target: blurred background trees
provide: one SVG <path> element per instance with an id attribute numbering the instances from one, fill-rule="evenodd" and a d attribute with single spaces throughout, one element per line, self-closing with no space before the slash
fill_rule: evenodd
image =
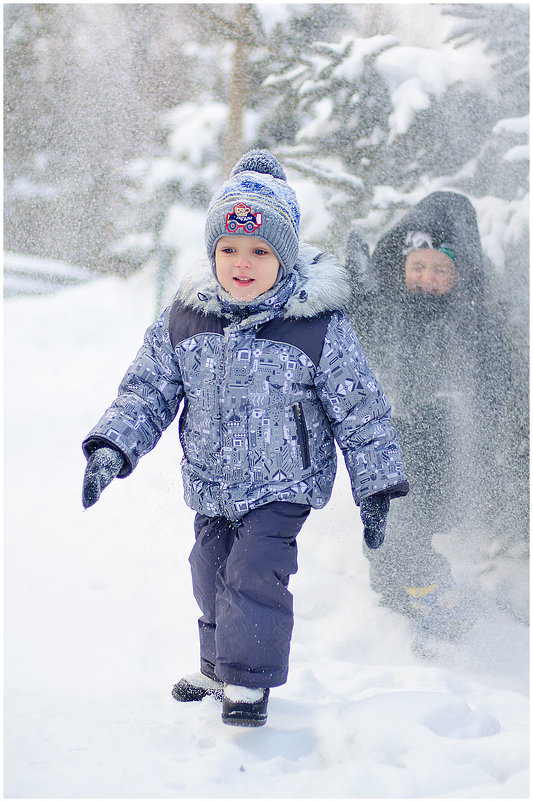
<path id="1" fill-rule="evenodd" d="M 286 161 L 292 182 L 303 191 L 303 237 L 344 256 L 347 233 L 357 226 L 373 246 L 379 235 L 411 206 L 434 189 L 455 189 L 469 195 L 478 212 L 483 242 L 492 265 L 491 280 L 498 295 L 510 292 L 508 311 L 518 329 L 527 322 L 528 241 L 529 17 L 528 4 L 132 4 L 4 4 L 4 174 L 5 178 L 4 231 L 6 250 L 60 259 L 98 272 L 128 274 L 154 260 L 162 277 L 179 275 L 181 226 L 201 225 L 195 216 L 244 150 L 255 145 L 269 147 Z"/>
<path id="2" fill-rule="evenodd" d="M 292 177 L 306 189 L 302 234 L 343 257 L 348 230 L 358 226 L 371 243 L 411 205 L 433 189 L 446 188 L 466 192 L 475 204 L 496 285 L 512 274 L 522 299 L 525 293 L 528 216 L 529 13 L 527 4 L 137 4 L 4 4 L 4 101 L 5 249 L 56 258 L 98 271 L 128 274 L 155 257 L 173 267 L 180 248 L 175 219 L 202 207 L 243 150 L 253 146 L 271 147 L 290 167 Z"/>
<path id="3" fill-rule="evenodd" d="M 195 27 L 194 17 L 177 6 L 133 4 L 4 4 L 5 70 L 5 234 L 6 248 L 65 259 L 102 272 L 137 269 L 142 263 L 142 253 L 133 249 L 127 265 L 115 254 L 114 245 L 122 230 L 130 201 L 123 184 L 125 165 L 140 155 L 157 155 L 163 143 L 160 114 L 185 100 L 201 98 L 203 91 L 216 96 L 225 80 L 218 69 L 219 53 L 203 40 L 201 24 Z"/>
<path id="4" fill-rule="evenodd" d="M 234 155 L 253 140 L 253 107 L 266 72 L 267 48 L 257 32 L 257 16 L 252 5 L 166 4 L 4 4 L 4 108 L 5 248 L 74 262 L 97 271 L 127 273 L 142 266 L 155 243 L 169 204 L 177 197 L 186 204 L 202 205 L 224 174 L 222 166 L 234 162 Z M 235 137 L 235 121 L 242 117 L 242 129 Z M 311 9 L 310 17 L 322 15 Z"/>

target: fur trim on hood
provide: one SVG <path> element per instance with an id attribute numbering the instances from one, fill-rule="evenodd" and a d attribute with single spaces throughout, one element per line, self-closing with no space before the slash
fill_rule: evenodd
<path id="1" fill-rule="evenodd" d="M 347 310 L 353 290 L 348 271 L 331 254 L 321 251 L 310 245 L 301 245 L 294 270 L 296 285 L 294 292 L 285 305 L 283 318 L 310 318 L 329 312 Z M 184 305 L 204 314 L 222 315 L 221 296 L 228 300 L 231 296 L 223 291 L 213 274 L 211 264 L 206 260 L 199 263 L 194 271 L 190 272 L 182 279 L 175 298 Z"/>

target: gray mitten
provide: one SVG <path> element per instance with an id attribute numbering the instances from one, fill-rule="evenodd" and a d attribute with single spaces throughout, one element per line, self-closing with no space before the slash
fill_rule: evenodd
<path id="1" fill-rule="evenodd" d="M 360 503 L 360 514 L 362 522 L 364 526 L 364 539 L 367 546 L 371 549 L 376 549 L 380 547 L 385 539 L 387 514 L 390 506 L 390 497 L 389 493 L 377 493 L 363 499 Z"/>
<path id="2" fill-rule="evenodd" d="M 118 474 L 124 465 L 124 458 L 118 450 L 112 447 L 102 446 L 94 451 L 89 456 L 84 477 L 82 497 L 83 508 L 87 508 L 96 503 L 102 492 Z"/>

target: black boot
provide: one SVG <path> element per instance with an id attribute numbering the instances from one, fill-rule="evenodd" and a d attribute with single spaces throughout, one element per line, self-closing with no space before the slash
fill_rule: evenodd
<path id="1" fill-rule="evenodd" d="M 199 701 L 208 696 L 212 696 L 221 701 L 223 697 L 224 689 L 223 683 L 212 679 L 198 672 L 184 677 L 173 687 L 172 694 L 173 698 L 180 702 Z"/>
<path id="2" fill-rule="evenodd" d="M 263 726 L 267 720 L 267 707 L 269 695 L 269 688 L 263 689 L 251 689 L 239 686 L 226 685 L 224 692 L 222 711 L 222 720 L 224 724 L 235 726 L 256 727 Z"/>

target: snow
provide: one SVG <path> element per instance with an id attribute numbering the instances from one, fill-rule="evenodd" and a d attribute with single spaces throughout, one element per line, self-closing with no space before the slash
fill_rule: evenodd
<path id="1" fill-rule="evenodd" d="M 186 256 L 181 260 L 186 264 L 197 256 L 196 250 L 192 250 L 191 240 L 195 237 L 197 242 L 203 239 L 205 224 L 205 215 L 197 210 L 180 203 L 175 203 L 168 207 L 161 233 L 161 243 L 178 251 L 186 250 Z"/>
<path id="2" fill-rule="evenodd" d="M 370 57 L 375 56 L 375 67 L 388 86 L 393 107 L 389 120 L 390 130 L 389 141 L 407 131 L 417 112 L 429 107 L 433 98 L 440 98 L 451 85 L 467 80 L 473 84 L 489 86 L 491 79 L 491 59 L 485 54 L 482 43 L 476 42 L 466 48 L 459 49 L 444 45 L 438 50 L 434 48 L 399 45 L 396 38 L 391 35 L 362 38 L 346 35 L 337 46 L 321 42 L 315 45 L 325 53 L 347 54 L 332 71 L 333 78 L 356 83 L 367 66 Z M 315 116 L 320 121 L 323 116 L 321 108 L 315 103 Z"/>
<path id="3" fill-rule="evenodd" d="M 508 118 L 500 120 L 496 124 L 493 129 L 494 134 L 509 134 L 507 133 L 522 134 L 529 137 L 529 123 L 530 117 L 529 114 L 518 118 Z"/>
<path id="4" fill-rule="evenodd" d="M 402 83 L 391 93 L 391 100 L 394 110 L 389 117 L 390 128 L 389 141 L 392 141 L 397 135 L 406 133 L 417 112 L 430 107 L 430 98 L 425 88 L 422 80 L 418 77 L 413 76 Z"/>
<path id="5" fill-rule="evenodd" d="M 219 180 L 218 169 L 211 156 L 214 145 L 221 136 L 227 117 L 227 108 L 226 104 L 199 99 L 194 103 L 184 103 L 160 115 L 161 128 L 167 133 L 167 140 L 170 154 L 149 159 L 134 159 L 126 165 L 124 173 L 144 186 L 144 194 L 149 197 L 167 184 L 179 183 L 182 190 L 189 191 L 203 182 L 208 185 Z M 255 114 L 251 111 L 246 117 L 247 128 L 253 131 L 255 123 Z"/>
<path id="6" fill-rule="evenodd" d="M 179 156 L 185 151 L 195 167 L 204 166 L 205 154 L 222 128 L 228 113 L 226 104 L 214 102 L 203 103 L 193 102 L 183 104 L 162 115 L 161 119 L 164 125 L 170 129 L 169 143 L 173 156 Z"/>
<path id="7" fill-rule="evenodd" d="M 128 279 L 102 278 L 46 296 L 8 299 L 5 304 L 5 676 L 5 797 L 28 798 L 528 798 L 528 629 L 488 601 L 485 614 L 460 645 L 443 647 L 425 659 L 411 651 L 408 622 L 380 606 L 369 585 L 360 521 L 352 502 L 346 470 L 341 466 L 332 500 L 323 512 L 314 512 L 299 537 L 299 573 L 291 580 L 296 617 L 288 684 L 272 691 L 267 725 L 257 731 L 223 726 L 218 702 L 211 697 L 199 703 L 179 704 L 170 695 L 173 682 L 198 668 L 197 609 L 191 591 L 187 557 L 191 547 L 193 512 L 184 506 L 178 466 L 180 451 L 175 423 L 129 479 L 114 481 L 94 508 L 82 511 L 81 484 L 85 462 L 79 443 L 113 397 L 123 372 L 134 356 L 152 316 L 156 290 L 149 270 Z"/>
<path id="8" fill-rule="evenodd" d="M 478 217 L 480 233 L 485 251 L 493 263 L 498 275 L 503 275 L 506 269 L 505 252 L 505 244 L 513 245 L 519 242 L 529 228 L 530 222 L 529 193 L 522 198 L 515 200 L 508 200 L 490 195 L 476 200 L 475 205 Z"/>
<path id="9" fill-rule="evenodd" d="M 307 71 L 307 67 L 303 65 L 298 65 L 279 74 L 270 74 L 264 80 L 262 84 L 263 87 L 282 85 L 280 84 L 289 83 L 294 80 Z"/>
<path id="10" fill-rule="evenodd" d="M 336 78 L 354 82 L 360 77 L 370 57 L 377 55 L 382 51 L 392 48 L 398 44 L 397 37 L 390 35 L 379 35 L 367 38 L 357 38 L 350 35 L 343 37 L 339 45 L 332 45 L 328 43 L 316 43 L 325 51 L 340 54 L 349 52 L 348 56 L 341 61 L 339 65 L 334 68 L 332 75 Z"/>
<path id="11" fill-rule="evenodd" d="M 267 2 L 269 3 L 259 3 L 255 4 L 255 9 L 258 14 L 265 31 L 269 36 L 277 25 L 289 24 L 292 14 L 290 5 L 282 4 Z"/>
<path id="12" fill-rule="evenodd" d="M 468 82 L 489 86 L 491 79 L 491 61 L 483 52 L 483 46 L 477 42 L 464 49 L 455 49 L 451 46 L 445 47 L 438 51 L 433 49 L 408 46 L 390 47 L 376 57 L 376 68 L 389 86 L 394 111 L 389 116 L 390 132 L 389 141 L 407 131 L 417 112 L 430 106 L 430 96 L 441 97 L 450 86 L 457 82 L 464 82 L 468 76 Z"/>
<path id="13" fill-rule="evenodd" d="M 130 251 L 133 253 L 149 253 L 154 247 L 154 233 L 151 231 L 147 231 L 143 232 L 136 232 L 129 233 L 120 239 L 116 241 L 112 249 L 112 252 L 120 254 Z"/>
<path id="14" fill-rule="evenodd" d="M 95 275 L 84 268 L 66 263 L 62 261 L 48 258 L 46 259 L 27 254 L 4 252 L 3 256 L 4 290 L 4 296 L 9 296 L 23 294 L 41 294 L 55 292 L 58 288 L 91 280 Z"/>
<path id="15" fill-rule="evenodd" d="M 309 123 L 300 128 L 296 137 L 296 142 L 311 140 L 316 137 L 319 133 L 323 134 L 329 130 L 328 124 L 333 110 L 333 104 L 331 98 L 327 97 L 321 99 L 314 104 L 313 109 L 313 116 Z"/>
<path id="16" fill-rule="evenodd" d="M 422 80 L 427 91 L 439 96 L 445 92 L 448 87 L 457 81 L 465 81 L 467 76 L 470 83 L 488 86 L 492 80 L 491 59 L 484 52 L 484 45 L 480 42 L 473 42 L 466 48 L 455 49 L 452 45 L 444 46 L 438 50 L 428 48 L 409 46 L 400 46 L 387 48 L 376 57 L 376 66 L 380 73 L 388 82 L 391 91 L 404 81 L 416 75 Z"/>
<path id="17" fill-rule="evenodd" d="M 503 159 L 505 161 L 511 162 L 518 161 L 529 161 L 529 145 L 519 145 L 521 146 L 516 146 L 510 149 L 504 154 Z"/>

